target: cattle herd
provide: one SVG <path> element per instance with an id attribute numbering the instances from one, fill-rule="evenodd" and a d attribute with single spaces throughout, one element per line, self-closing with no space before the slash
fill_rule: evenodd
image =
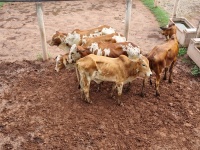
<path id="1" fill-rule="evenodd" d="M 156 91 L 156 96 L 160 96 L 159 87 L 160 80 L 162 71 L 164 70 L 164 77 L 163 79 L 167 80 L 167 72 L 169 69 L 169 83 L 172 83 L 172 78 L 173 66 L 176 61 L 179 49 L 176 34 L 176 28 L 175 24 L 171 23 L 165 28 L 162 27 L 162 34 L 165 35 L 166 39 L 161 45 L 157 45 L 145 56 L 141 53 L 140 47 L 131 42 L 127 41 L 125 37 L 121 34 L 117 33 L 115 29 L 109 26 L 105 25 L 97 27 L 92 29 L 84 30 L 76 29 L 70 33 L 62 33 L 57 31 L 53 36 L 47 43 L 51 46 L 57 46 L 62 49 L 67 53 L 63 55 L 58 55 L 55 60 L 56 60 L 56 65 L 55 69 L 58 73 L 62 69 L 68 67 L 69 64 L 75 64 L 73 65 L 75 68 L 77 77 L 82 99 L 89 103 L 92 103 L 89 94 L 90 85 L 91 81 L 95 81 L 100 86 L 102 81 L 108 81 L 113 82 L 113 85 L 111 95 L 112 96 L 115 89 L 117 89 L 118 96 L 117 97 L 117 101 L 119 105 L 122 105 L 120 98 L 122 94 L 123 85 L 127 84 L 129 85 L 134 79 L 139 78 L 143 78 L 143 84 L 141 92 L 141 96 L 145 95 L 144 94 L 144 86 L 149 77 L 152 85 L 151 79 L 152 71 L 154 71 L 156 76 L 156 81 L 155 85 Z"/>

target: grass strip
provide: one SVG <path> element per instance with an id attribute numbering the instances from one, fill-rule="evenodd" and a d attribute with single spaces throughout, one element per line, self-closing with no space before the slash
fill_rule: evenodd
<path id="1" fill-rule="evenodd" d="M 148 8 L 149 8 L 149 9 L 154 15 L 156 19 L 159 23 L 160 26 L 164 26 L 168 24 L 169 20 L 169 15 L 166 11 L 159 7 L 154 7 L 154 0 L 142 0 L 143 4 Z"/>

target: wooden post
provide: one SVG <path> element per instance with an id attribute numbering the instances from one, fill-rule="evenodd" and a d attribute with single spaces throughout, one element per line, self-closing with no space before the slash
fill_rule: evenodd
<path id="1" fill-rule="evenodd" d="M 172 18 L 176 18 L 178 5 L 179 1 L 180 0 L 176 0 L 175 4 L 174 5 L 173 13 Z"/>
<path id="2" fill-rule="evenodd" d="M 158 3 L 158 0 L 154 0 L 154 7 L 157 7 Z"/>
<path id="3" fill-rule="evenodd" d="M 127 41 L 128 39 L 129 30 L 130 26 L 131 14 L 132 4 L 132 0 L 126 0 L 126 10 L 125 25 L 125 34 L 124 34 L 126 38 Z"/>
<path id="4" fill-rule="evenodd" d="M 48 59 L 47 50 L 46 41 L 46 37 L 44 25 L 43 14 L 42 7 L 42 3 L 40 2 L 36 2 L 36 7 L 38 22 L 39 27 L 41 36 L 42 47 L 43 51 L 43 60 L 47 60 Z"/>
<path id="5" fill-rule="evenodd" d="M 196 38 L 200 38 L 200 20 L 197 28 L 197 31 Z"/>

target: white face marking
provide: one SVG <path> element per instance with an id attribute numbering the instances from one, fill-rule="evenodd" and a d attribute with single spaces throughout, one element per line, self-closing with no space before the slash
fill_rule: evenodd
<path id="1" fill-rule="evenodd" d="M 117 36 L 113 36 L 112 39 L 115 39 L 116 43 L 121 42 L 125 42 L 126 40 L 126 38 L 119 35 Z"/>
<path id="2" fill-rule="evenodd" d="M 126 51 L 128 55 L 129 58 L 132 58 L 139 57 L 140 53 L 140 51 L 139 47 L 133 47 L 130 42 L 129 44 L 124 46 L 123 44 L 122 47 L 123 51 Z"/>
<path id="3" fill-rule="evenodd" d="M 70 49 L 70 51 L 68 57 L 68 63 L 72 63 L 74 60 L 74 62 L 80 58 L 81 57 L 77 50 L 77 45 L 75 44 L 74 43 Z"/>
<path id="4" fill-rule="evenodd" d="M 105 54 L 103 55 L 105 56 L 109 56 L 110 54 L 110 49 L 104 49 Z"/>
<path id="5" fill-rule="evenodd" d="M 115 29 L 114 29 L 110 27 L 111 28 L 103 28 L 101 32 L 103 32 L 101 33 L 105 35 L 115 33 Z"/>

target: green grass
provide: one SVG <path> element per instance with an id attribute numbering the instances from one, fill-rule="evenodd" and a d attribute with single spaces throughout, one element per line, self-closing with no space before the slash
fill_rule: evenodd
<path id="1" fill-rule="evenodd" d="M 191 70 L 192 75 L 196 76 L 200 75 L 200 69 L 196 64 Z"/>
<path id="2" fill-rule="evenodd" d="M 5 2 L 0 2 L 0 7 L 2 7 L 4 3 Z"/>
<path id="3" fill-rule="evenodd" d="M 143 4 L 148 8 L 149 8 L 149 9 L 154 15 L 156 19 L 159 23 L 160 26 L 166 26 L 168 24 L 169 20 L 169 15 L 166 11 L 159 7 L 154 7 L 154 0 L 142 0 Z"/>
<path id="4" fill-rule="evenodd" d="M 187 48 L 179 48 L 178 56 L 181 57 L 179 56 L 184 56 L 187 52 Z"/>

